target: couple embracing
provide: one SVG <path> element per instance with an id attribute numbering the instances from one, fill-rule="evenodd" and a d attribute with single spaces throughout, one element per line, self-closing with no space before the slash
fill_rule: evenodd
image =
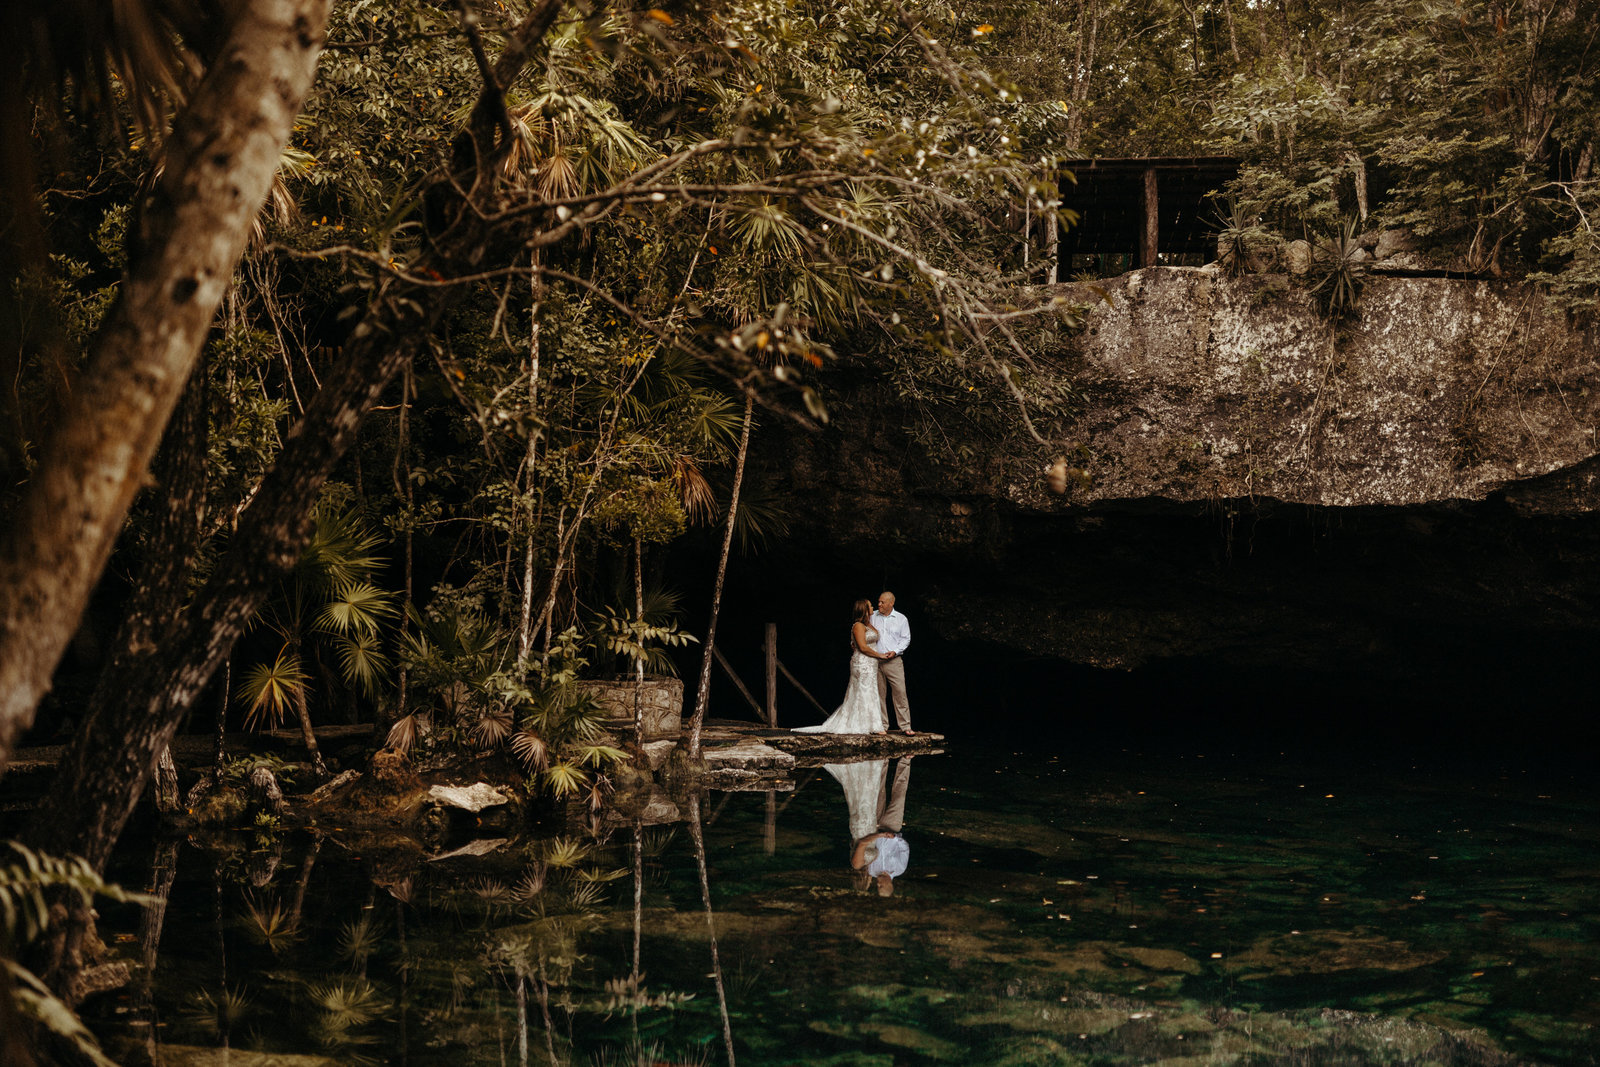
<path id="1" fill-rule="evenodd" d="M 881 734 L 888 731 L 887 701 L 892 700 L 898 725 L 905 735 L 914 736 L 906 691 L 903 656 L 910 643 L 910 628 L 905 616 L 894 609 L 895 596 L 887 591 L 880 595 L 876 612 L 865 598 L 855 602 L 851 636 L 850 676 L 844 702 L 823 724 L 799 728 L 794 732 L 849 734 Z"/>

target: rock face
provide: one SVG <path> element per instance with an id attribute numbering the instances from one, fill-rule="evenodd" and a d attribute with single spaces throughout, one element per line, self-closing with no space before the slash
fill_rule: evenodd
<path id="1" fill-rule="evenodd" d="M 1226 279 L 1213 269 L 1163 268 L 1125 274 L 1090 314 L 1085 332 L 1052 355 L 1057 373 L 1069 373 L 1085 394 L 1085 413 L 1069 431 L 1069 440 L 1088 451 L 1090 480 L 1076 496 L 1079 503 L 1157 498 L 1194 501 L 1257 497 L 1322 506 L 1409 506 L 1482 500 L 1511 483 L 1572 466 L 1596 454 L 1600 401 L 1596 344 L 1544 310 L 1536 293 L 1504 283 L 1373 276 L 1365 284 L 1358 316 L 1335 324 L 1318 315 L 1306 293 L 1275 287 L 1271 278 Z M 1020 501 L 1039 507 L 1041 484 L 1025 469 L 1008 471 L 1008 488 Z"/>
<path id="2" fill-rule="evenodd" d="M 772 424 L 758 439 L 760 477 L 785 493 L 793 532 L 778 552 L 791 573 L 858 572 L 912 591 L 920 620 L 948 640 L 988 643 L 1022 654 L 1121 669 L 1195 656 L 1236 667 L 1272 665 L 1394 674 L 1498 649 L 1502 655 L 1600 638 L 1600 342 L 1546 310 L 1535 291 L 1509 282 L 1369 275 L 1356 315 L 1331 323 L 1285 275 L 1231 279 L 1211 268 L 1148 268 L 1111 281 L 1081 330 L 1046 340 L 1034 356 L 1042 376 L 1075 392 L 1069 415 L 1045 428 L 1047 447 L 998 422 L 978 423 L 951 407 L 936 412 L 936 433 L 890 389 L 874 383 L 835 386 L 826 431 Z"/>

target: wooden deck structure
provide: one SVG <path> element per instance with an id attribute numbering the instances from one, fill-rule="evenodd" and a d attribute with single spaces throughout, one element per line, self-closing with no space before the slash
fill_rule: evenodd
<path id="1" fill-rule="evenodd" d="M 1184 157 L 1134 157 L 1079 160 L 1067 163 L 1077 182 L 1062 182 L 1061 207 L 1077 212 L 1080 221 L 1062 232 L 1059 247 L 1060 262 L 1065 266 L 1073 255 L 1129 255 L 1139 268 L 1158 264 L 1160 254 L 1195 253 L 1214 257 L 1221 205 L 1207 196 L 1238 175 L 1239 161 L 1225 156 L 1188 156 Z"/>

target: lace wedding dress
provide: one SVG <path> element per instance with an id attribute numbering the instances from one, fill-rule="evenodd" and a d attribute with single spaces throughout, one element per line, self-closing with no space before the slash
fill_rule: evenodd
<path id="1" fill-rule="evenodd" d="M 842 764 L 825 764 L 823 769 L 841 784 L 847 799 L 850 838 L 853 843 L 877 831 L 879 827 L 879 817 L 883 809 L 888 759 Z"/>
<path id="2" fill-rule="evenodd" d="M 851 734 L 867 734 L 883 732 L 887 726 L 878 689 L 878 660 L 852 648 L 850 664 L 850 676 L 844 701 L 832 715 L 820 725 L 796 728 L 793 732 Z M 868 645 L 875 646 L 879 636 L 875 629 L 867 627 L 864 639 Z"/>

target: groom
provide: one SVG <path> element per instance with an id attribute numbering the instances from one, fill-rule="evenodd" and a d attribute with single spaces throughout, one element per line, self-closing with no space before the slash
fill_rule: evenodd
<path id="1" fill-rule="evenodd" d="M 881 702 L 891 697 L 899 726 L 905 735 L 913 736 L 902 657 L 911 640 L 909 625 L 904 615 L 894 610 L 895 598 L 894 593 L 885 591 L 878 598 L 878 610 L 872 618 L 872 624 L 879 634 L 878 650 L 888 653 L 887 658 L 880 660 L 878 685 Z M 887 711 L 883 710 L 883 725 L 888 728 Z"/>

